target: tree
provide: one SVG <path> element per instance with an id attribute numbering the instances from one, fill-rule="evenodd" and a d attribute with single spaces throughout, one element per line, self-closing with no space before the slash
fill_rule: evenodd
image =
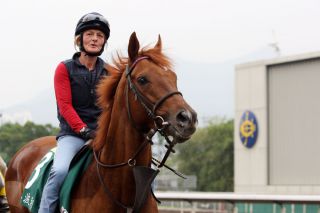
<path id="1" fill-rule="evenodd" d="M 16 123 L 15 124 L 11 123 L 7 123 L 0 126 L 0 154 L 7 163 L 10 159 L 23 145 L 32 140 L 43 136 L 56 135 L 59 129 L 49 124 L 45 125 L 38 125 L 32 122 L 28 122 L 23 125 Z"/>
<path id="2" fill-rule="evenodd" d="M 178 164 L 178 170 L 188 175 L 197 175 L 197 190 L 202 191 L 233 191 L 233 161 L 234 157 L 233 140 L 233 120 L 229 120 L 216 118 L 209 122 L 207 126 L 202 128 L 199 128 L 192 138 L 184 144 L 176 146 L 178 153 L 175 160 Z"/>

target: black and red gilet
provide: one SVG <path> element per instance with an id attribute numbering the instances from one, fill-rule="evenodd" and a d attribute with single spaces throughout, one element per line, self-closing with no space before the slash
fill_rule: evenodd
<path id="1" fill-rule="evenodd" d="M 71 59 L 61 62 L 58 66 L 55 73 L 54 83 L 57 105 L 57 111 L 60 129 L 57 138 L 64 135 L 68 135 L 79 136 L 79 131 L 82 127 L 87 126 L 92 129 L 97 129 L 97 119 L 102 112 L 96 104 L 97 98 L 95 89 L 100 79 L 108 73 L 105 67 L 104 61 L 98 57 L 94 70 L 89 71 L 86 67 L 79 62 L 80 53 L 75 53 Z"/>

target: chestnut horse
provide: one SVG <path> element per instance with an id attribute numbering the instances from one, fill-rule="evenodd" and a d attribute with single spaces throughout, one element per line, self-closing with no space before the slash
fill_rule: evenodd
<path id="1" fill-rule="evenodd" d="M 196 113 L 186 102 L 177 88 L 177 75 L 172 71 L 170 61 L 162 52 L 160 35 L 156 44 L 153 48 L 144 48 L 140 50 L 140 45 L 135 33 L 130 36 L 128 48 L 128 58 L 119 57 L 114 62 L 116 67 L 108 71 L 112 74 L 103 79 L 97 89 L 98 97 L 98 103 L 102 110 L 98 123 L 97 135 L 91 145 L 95 153 L 99 153 L 92 161 L 72 193 L 71 202 L 71 211 L 76 213 L 117 212 L 126 212 L 128 208 L 133 206 L 135 199 L 135 193 L 136 189 L 132 167 L 136 165 L 150 167 L 152 159 L 151 143 L 144 143 L 150 139 L 145 137 L 152 129 L 160 131 L 172 144 L 181 143 L 189 139 L 196 129 L 197 117 Z M 6 187 L 9 205 L 12 213 L 23 213 L 29 211 L 20 205 L 20 197 L 31 173 L 39 161 L 52 147 L 56 146 L 55 137 L 44 137 L 33 141 L 27 144 L 16 153 L 9 164 L 6 179 Z M 157 204 L 151 193 L 148 193 L 140 212 L 150 213 L 158 212 Z"/>

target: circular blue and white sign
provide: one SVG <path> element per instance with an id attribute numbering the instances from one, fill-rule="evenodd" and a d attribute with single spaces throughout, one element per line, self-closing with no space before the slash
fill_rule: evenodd
<path id="1" fill-rule="evenodd" d="M 252 112 L 248 110 L 243 113 L 243 114 L 240 121 L 240 138 L 243 144 L 248 148 L 252 148 L 256 142 L 258 135 L 258 125 L 256 117 L 253 112 Z"/>

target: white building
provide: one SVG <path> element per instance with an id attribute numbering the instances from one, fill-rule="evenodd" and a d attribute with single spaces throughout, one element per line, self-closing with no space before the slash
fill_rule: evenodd
<path id="1" fill-rule="evenodd" d="M 320 52 L 286 57 L 280 57 L 275 59 L 236 65 L 235 86 L 235 130 L 234 134 L 235 162 L 235 192 L 244 193 L 279 194 L 320 194 L 320 107 Z M 249 117 L 244 112 L 252 112 Z M 252 118 L 252 114 L 256 117 L 256 121 Z M 255 145 L 249 148 L 255 140 Z M 239 133 L 242 132 L 242 141 Z"/>

